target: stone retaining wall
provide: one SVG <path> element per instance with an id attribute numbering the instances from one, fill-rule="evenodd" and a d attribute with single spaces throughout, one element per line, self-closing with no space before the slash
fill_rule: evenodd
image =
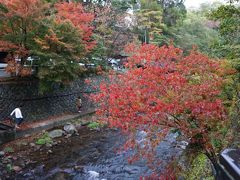
<path id="1" fill-rule="evenodd" d="M 80 96 L 83 102 L 82 111 L 93 107 L 93 105 L 88 98 L 89 94 L 96 92 L 96 89 L 88 84 L 85 83 L 85 78 L 81 78 L 75 81 L 70 85 L 64 89 L 60 89 L 56 87 L 53 92 L 41 95 L 38 91 L 38 82 L 35 80 L 26 80 L 10 81 L 0 82 L 0 121 L 6 119 L 14 108 L 19 106 L 21 103 L 23 106 L 22 111 L 25 121 L 36 121 L 40 119 L 45 119 L 51 116 L 57 116 L 62 114 L 73 113 L 77 113 L 77 97 Z M 95 79 L 96 83 L 95 86 L 98 85 L 102 78 L 98 76 L 88 77 L 91 79 Z"/>

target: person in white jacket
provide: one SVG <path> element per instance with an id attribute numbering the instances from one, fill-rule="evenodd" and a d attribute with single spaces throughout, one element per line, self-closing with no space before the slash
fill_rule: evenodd
<path id="1" fill-rule="evenodd" d="M 19 127 L 22 122 L 23 122 L 23 118 L 22 114 L 21 109 L 22 106 L 20 104 L 20 106 L 16 108 L 11 112 L 10 116 L 13 116 L 14 114 L 14 118 L 16 125 L 15 123 L 15 128 L 21 128 Z"/>

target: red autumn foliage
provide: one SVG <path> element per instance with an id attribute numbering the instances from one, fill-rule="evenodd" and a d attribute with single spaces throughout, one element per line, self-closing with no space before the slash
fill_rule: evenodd
<path id="1" fill-rule="evenodd" d="M 94 15 L 90 13 L 85 12 L 84 8 L 83 7 L 80 3 L 74 3 L 72 2 L 68 3 L 66 2 L 62 2 L 64 3 L 59 3 L 55 4 L 55 8 L 56 8 L 58 12 L 57 15 L 57 19 L 59 22 L 64 21 L 69 21 L 77 28 L 81 31 L 82 35 L 83 42 L 86 46 L 86 50 L 89 51 L 95 47 L 96 42 L 91 39 L 93 28 L 91 25 L 91 23 L 93 20 L 94 19 Z"/>
<path id="2" fill-rule="evenodd" d="M 36 14 L 39 15 L 42 10 L 41 8 L 43 3 L 41 1 L 37 0 L 1 0 L 0 3 L 4 4 L 7 8 L 8 9 L 8 13 L 5 15 L 9 17 L 18 16 L 26 18 L 30 18 L 36 15 Z"/>
<path id="3" fill-rule="evenodd" d="M 15 50 L 19 48 L 19 47 L 12 43 L 7 41 L 4 41 L 0 40 L 0 52 L 5 52 L 11 50 Z"/>
<path id="4" fill-rule="evenodd" d="M 8 52 L 8 56 L 5 60 L 8 64 L 6 71 L 10 73 L 15 73 L 21 76 L 27 76 L 31 74 L 31 69 L 22 66 L 26 60 L 29 54 L 29 48 L 27 47 L 27 43 L 28 35 L 37 30 L 38 26 L 33 23 L 40 21 L 45 15 L 43 11 L 47 9 L 48 5 L 47 3 L 43 3 L 43 1 L 37 0 L 0 0 L 1 5 L 7 9 L 0 12 L 0 16 L 2 17 L 3 21 L 1 21 L 0 44 L 0 51 Z M 21 64 L 17 63 L 15 59 L 19 59 L 21 62 Z"/>
<path id="5" fill-rule="evenodd" d="M 108 80 L 100 85 L 100 92 L 92 98 L 99 104 L 97 112 L 103 121 L 108 123 L 112 127 L 116 127 L 131 133 L 131 139 L 126 143 L 126 147 L 133 147 L 135 148 L 139 146 L 134 138 L 137 130 L 144 130 L 147 134 L 151 144 L 145 144 L 145 148 L 140 148 L 142 156 L 150 159 L 155 158 L 146 153 L 150 151 L 159 144 L 170 131 L 174 129 L 180 131 L 183 137 L 191 143 L 198 143 L 206 153 L 213 154 L 214 149 L 211 143 L 211 136 L 221 137 L 217 135 L 219 127 L 223 127 L 227 122 L 227 116 L 222 101 L 219 97 L 224 80 L 221 76 L 223 71 L 220 62 L 208 58 L 208 57 L 193 50 L 190 55 L 184 56 L 182 50 L 171 46 L 158 47 L 153 45 L 144 45 L 139 47 L 134 45 L 130 45 L 125 49 L 130 56 L 126 65 L 127 71 L 124 73 L 110 75 Z"/>
<path id="6" fill-rule="evenodd" d="M 48 8 L 48 4 L 47 3 L 43 3 L 43 1 L 37 0 L 0 0 L 0 4 L 7 9 L 5 10 L 7 11 L 0 11 L 0 17 L 1 15 L 4 20 L 0 23 L 2 23 L 3 28 L 1 28 L 0 36 L 3 36 L 7 34 L 15 34 L 20 33 L 24 35 L 31 31 L 36 30 L 37 26 L 34 26 L 33 23 L 34 22 L 41 20 L 45 16 L 44 11 Z M 23 40 L 19 41 L 19 46 L 20 44 L 23 48 L 25 44 L 22 44 L 25 42 L 21 42 L 25 39 L 23 38 L 22 37 Z"/>
<path id="7" fill-rule="evenodd" d="M 8 63 L 8 65 L 5 70 L 9 73 L 16 73 L 23 77 L 25 76 L 29 76 L 31 73 L 31 69 L 25 67 L 21 67 L 21 65 L 17 63 L 16 58 L 25 57 L 27 56 L 28 52 L 26 49 L 20 46 L 18 46 L 10 42 L 6 41 L 1 41 L 0 39 L 0 52 L 7 52 L 9 53 L 7 57 L 3 60 Z"/>
<path id="8" fill-rule="evenodd" d="M 62 45 L 63 46 L 67 46 L 70 50 L 74 51 L 71 45 L 69 45 L 66 43 L 62 43 L 62 37 L 57 37 L 56 32 L 53 32 L 51 28 L 47 31 L 40 31 L 46 23 L 44 19 L 48 19 L 50 24 L 70 22 L 74 29 L 75 28 L 79 31 L 79 35 L 82 40 L 81 45 L 83 44 L 84 48 L 81 54 L 85 55 L 95 46 L 95 42 L 91 38 L 93 29 L 90 23 L 93 21 L 94 15 L 90 13 L 86 13 L 84 9 L 80 3 L 69 3 L 65 2 L 63 3 L 57 2 L 53 8 L 50 4 L 45 1 L 39 0 L 0 0 L 0 5 L 6 9 L 0 12 L 1 21 L 0 42 L 0 51 L 8 52 L 9 54 L 5 60 L 9 65 L 6 70 L 11 73 L 15 73 L 22 76 L 26 76 L 29 72 L 31 75 L 31 70 L 26 68 L 22 67 L 27 61 L 28 56 L 32 56 L 31 52 L 36 52 L 35 42 L 39 45 L 44 49 L 48 48 L 47 44 L 40 41 L 42 37 L 42 32 L 45 33 L 46 41 L 49 42 L 53 41 Z M 46 35 L 49 31 L 51 35 Z M 48 25 L 44 28 L 50 28 Z M 50 11 L 47 9 L 52 8 Z M 82 57 L 76 57 L 77 59 Z M 16 61 L 17 58 L 19 62 Z"/>

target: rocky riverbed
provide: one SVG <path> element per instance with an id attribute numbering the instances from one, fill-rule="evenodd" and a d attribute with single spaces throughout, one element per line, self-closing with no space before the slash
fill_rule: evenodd
<path id="1" fill-rule="evenodd" d="M 117 152 L 125 141 L 127 137 L 118 130 L 114 129 L 104 128 L 92 130 L 85 126 L 77 126 L 77 132 L 74 131 L 69 134 L 64 131 L 60 131 L 64 129 L 62 126 L 48 132 L 48 136 L 54 131 L 59 131 L 57 136 L 49 140 L 45 136 L 46 132 L 9 143 L 2 148 L 0 154 L 1 158 L 0 165 L 0 175 L 2 179 L 75 179 L 73 180 L 98 179 L 138 179 L 144 176 L 151 175 L 152 171 L 145 164 L 144 160 L 136 162 L 132 164 L 128 164 L 128 157 L 132 155 L 132 151 Z M 174 134 L 170 134 L 166 140 L 159 145 L 158 150 L 158 155 L 166 162 L 161 165 L 160 169 L 164 169 L 164 167 L 171 157 L 180 154 L 182 150 L 181 146 L 176 144 Z M 38 145 L 39 141 L 42 142 L 43 136 L 47 140 L 42 145 Z M 144 138 L 144 135 L 140 134 L 140 138 Z"/>

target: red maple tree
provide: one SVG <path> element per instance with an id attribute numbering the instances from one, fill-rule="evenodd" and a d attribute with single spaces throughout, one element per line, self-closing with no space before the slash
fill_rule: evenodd
<path id="1" fill-rule="evenodd" d="M 96 43 L 96 42 L 92 40 L 93 28 L 91 25 L 91 21 L 92 22 L 94 18 L 94 14 L 85 12 L 85 11 L 83 7 L 80 3 L 68 2 L 70 3 L 64 2 L 62 3 L 57 3 L 56 2 L 55 7 L 57 10 L 57 19 L 59 22 L 64 21 L 70 21 L 75 27 L 79 29 L 82 35 L 82 38 L 85 45 L 86 51 L 89 51 L 93 49 Z"/>
<path id="2" fill-rule="evenodd" d="M 27 58 L 30 56 L 39 56 L 35 54 L 57 53 L 53 50 L 59 49 L 64 46 L 64 50 L 69 52 L 72 56 L 71 60 L 76 61 L 89 52 L 95 46 L 95 42 L 92 39 L 92 32 L 93 28 L 91 25 L 94 15 L 90 13 L 86 13 L 84 9 L 80 3 L 71 2 L 67 3 L 55 2 L 53 7 L 47 1 L 37 0 L 0 0 L 0 7 L 1 5 L 0 14 L 0 51 L 8 52 L 8 57 L 5 59 L 8 63 L 7 72 L 14 73 L 18 72 L 18 75 L 24 76 L 31 74 L 31 69 L 23 65 L 27 63 Z M 67 27 L 67 23 L 73 29 L 78 41 L 68 41 L 69 38 L 62 36 L 66 35 L 67 28 L 62 28 L 61 31 L 55 29 L 56 26 L 60 27 L 61 25 Z M 49 44 L 53 44 L 58 47 L 55 47 L 49 48 Z M 39 49 L 45 49 L 44 53 L 39 53 Z M 75 47 L 82 46 L 81 51 Z M 46 52 L 46 48 L 48 48 L 48 52 Z M 50 59 L 55 57 L 47 57 Z"/>
<path id="3" fill-rule="evenodd" d="M 39 0 L 0 0 L 0 4 L 2 8 L 0 12 L 1 19 L 0 24 L 1 24 L 0 29 L 1 29 L 0 34 L 0 51 L 9 53 L 5 60 L 8 64 L 6 71 L 10 73 L 14 73 L 18 72 L 19 75 L 24 76 L 31 74 L 31 68 L 22 66 L 25 63 L 31 49 L 29 46 L 31 37 L 36 35 L 36 31 L 38 31 L 38 22 L 42 20 L 45 16 L 44 12 L 48 8 L 48 4 L 43 2 Z M 17 59 L 20 63 L 16 62 Z"/>
<path id="4" fill-rule="evenodd" d="M 152 159 L 148 154 L 173 130 L 178 131 L 186 141 L 197 146 L 216 164 L 216 153 L 211 140 L 214 138 L 222 138 L 219 129 L 225 126 L 228 122 L 226 111 L 220 98 L 221 88 L 224 82 L 222 75 L 224 70 L 221 66 L 220 62 L 208 58 L 208 57 L 193 50 L 190 55 L 184 56 L 182 50 L 171 46 L 158 47 L 153 45 L 144 45 L 142 46 L 130 45 L 125 49 L 130 56 L 126 65 L 127 69 L 125 73 L 111 74 L 106 82 L 103 82 L 100 86 L 100 92 L 92 98 L 98 103 L 97 114 L 101 117 L 100 119 L 107 123 L 112 127 L 120 128 L 125 131 L 129 132 L 132 138 L 126 143 L 127 147 L 139 148 L 140 154 L 144 157 Z M 141 149 L 135 138 L 138 130 L 144 130 L 147 134 L 148 141 Z"/>

